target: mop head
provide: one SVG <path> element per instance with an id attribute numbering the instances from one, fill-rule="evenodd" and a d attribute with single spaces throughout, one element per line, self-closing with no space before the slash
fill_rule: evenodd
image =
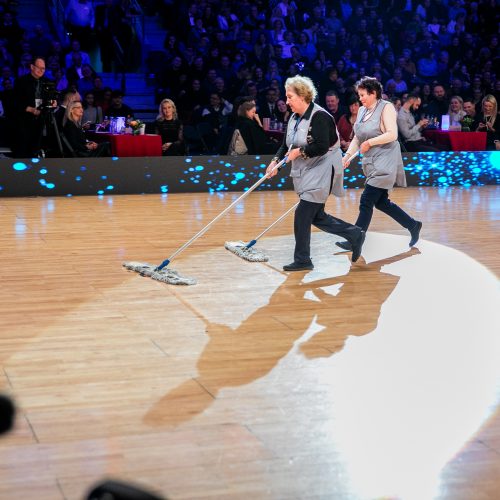
<path id="1" fill-rule="evenodd" d="M 253 262 L 267 262 L 270 258 L 262 252 L 257 250 L 253 247 L 247 248 L 245 243 L 241 241 L 236 242 L 225 242 L 225 248 L 233 253 L 238 256 L 248 261 Z"/>
<path id="2" fill-rule="evenodd" d="M 196 280 L 192 278 L 188 278 L 181 275 L 176 271 L 172 269 L 164 268 L 159 271 L 155 271 L 157 266 L 151 264 L 132 261 L 124 262 L 123 265 L 126 269 L 139 273 L 141 276 L 150 277 L 155 280 L 174 285 L 192 285 L 196 284 Z"/>

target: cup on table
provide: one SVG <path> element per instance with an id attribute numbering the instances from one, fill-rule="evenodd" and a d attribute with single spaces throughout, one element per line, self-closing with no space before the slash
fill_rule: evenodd
<path id="1" fill-rule="evenodd" d="M 263 118 L 263 129 L 267 131 L 270 127 L 270 118 Z"/>

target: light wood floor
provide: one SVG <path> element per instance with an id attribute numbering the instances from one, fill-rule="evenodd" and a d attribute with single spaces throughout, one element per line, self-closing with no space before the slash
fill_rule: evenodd
<path id="1" fill-rule="evenodd" d="M 408 251 L 408 233 L 380 212 L 374 216 L 362 259 L 351 267 L 349 254 L 334 253 L 335 237 L 314 231 L 312 247 L 315 272 L 283 274 L 280 267 L 293 259 L 293 219 L 291 215 L 256 245 L 270 254 L 270 263 L 248 263 L 222 248 L 225 240 L 250 240 L 295 202 L 294 193 L 253 193 L 169 265 L 186 276 L 198 278 L 197 286 L 172 287 L 123 270 L 120 263 L 129 259 L 159 264 L 234 200 L 239 194 L 0 199 L 0 391 L 13 396 L 19 410 L 14 430 L 0 438 L 0 499 L 81 500 L 91 485 L 106 477 L 133 481 L 169 498 L 356 499 L 380 498 L 469 500 L 498 499 L 500 488 L 500 350 L 498 310 L 500 187 L 489 186 L 466 189 L 412 188 L 395 191 L 391 198 L 423 222 L 422 240 L 416 249 Z M 351 190 L 344 199 L 328 201 L 329 212 L 353 223 L 360 192 Z"/>

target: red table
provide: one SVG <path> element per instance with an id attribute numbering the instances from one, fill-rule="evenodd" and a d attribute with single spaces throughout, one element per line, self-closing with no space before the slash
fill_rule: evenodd
<path id="1" fill-rule="evenodd" d="M 432 141 L 437 145 L 452 151 L 486 151 L 486 132 L 473 132 L 451 131 L 447 131 L 431 129 L 425 129 L 423 132 L 424 137 Z"/>
<path id="2" fill-rule="evenodd" d="M 87 133 L 90 139 L 97 141 L 95 142 L 109 141 L 111 144 L 112 155 L 120 157 L 132 157 L 155 156 L 162 156 L 162 144 L 160 135 L 152 134 L 139 135 L 125 134 L 98 133 Z"/>

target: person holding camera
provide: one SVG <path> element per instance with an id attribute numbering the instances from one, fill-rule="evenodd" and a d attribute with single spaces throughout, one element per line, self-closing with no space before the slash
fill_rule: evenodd
<path id="1" fill-rule="evenodd" d="M 51 100 L 44 102 L 43 89 L 43 84 L 50 81 L 44 77 L 45 69 L 45 60 L 41 57 L 36 57 L 31 61 L 30 68 L 30 73 L 17 79 L 14 86 L 14 94 L 16 109 L 14 156 L 20 158 L 26 158 L 37 157 L 40 151 L 43 127 L 42 111 L 44 106 L 52 107 L 56 107 L 56 102 Z"/>

